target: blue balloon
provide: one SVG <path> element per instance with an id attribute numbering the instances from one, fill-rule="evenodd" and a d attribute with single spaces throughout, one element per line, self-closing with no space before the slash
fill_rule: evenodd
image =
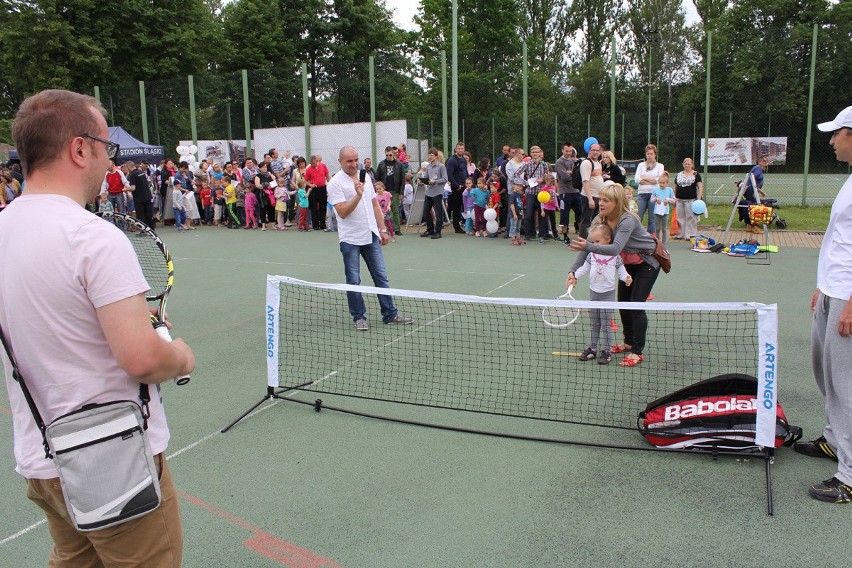
<path id="1" fill-rule="evenodd" d="M 702 200 L 693 200 L 691 207 L 694 214 L 699 215 L 704 214 L 707 209 L 705 202 Z"/>
<path id="2" fill-rule="evenodd" d="M 584 142 L 584 149 L 586 154 L 588 154 L 591 146 L 593 144 L 597 144 L 598 140 L 594 137 L 588 137 Z"/>

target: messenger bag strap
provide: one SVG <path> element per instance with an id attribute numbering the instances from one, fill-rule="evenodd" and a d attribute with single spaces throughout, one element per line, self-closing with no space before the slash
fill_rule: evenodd
<path id="1" fill-rule="evenodd" d="M 34 420 L 42 435 L 45 452 L 45 457 L 51 460 L 53 456 L 50 454 L 49 445 L 46 436 L 46 427 L 35 403 L 22 375 L 19 370 L 15 359 L 7 343 L 1 325 L 0 327 L 0 339 L 6 352 L 12 367 L 12 375 L 15 381 L 19 383 L 23 392 L 25 398 L 33 416 Z M 150 416 L 148 404 L 150 400 L 149 387 L 144 383 L 140 383 L 140 387 L 139 398 L 142 403 L 143 425 L 143 429 L 147 430 L 147 420 Z"/>

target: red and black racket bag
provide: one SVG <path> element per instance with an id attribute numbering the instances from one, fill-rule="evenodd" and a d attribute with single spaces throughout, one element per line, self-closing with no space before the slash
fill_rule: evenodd
<path id="1" fill-rule="evenodd" d="M 734 373 L 721 375 L 704 380 L 653 401 L 639 415 L 637 422 L 640 433 L 654 446 L 668 448 L 703 449 L 751 449 L 756 447 L 755 441 L 758 380 L 752 376 Z M 775 446 L 790 445 L 802 436 L 801 428 L 788 424 L 782 406 L 777 404 Z"/>

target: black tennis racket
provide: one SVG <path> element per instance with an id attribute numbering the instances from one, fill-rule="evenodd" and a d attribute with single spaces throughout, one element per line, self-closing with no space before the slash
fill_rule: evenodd
<path id="1" fill-rule="evenodd" d="M 173 263 L 167 249 L 161 239 L 146 225 L 137 219 L 123 214 L 108 212 L 98 212 L 100 217 L 113 224 L 123 232 L 133 246 L 144 276 L 150 288 L 146 295 L 146 301 L 159 301 L 155 314 L 151 314 L 151 321 L 153 326 L 162 339 L 171 342 L 172 340 L 165 321 L 165 313 L 168 296 L 171 290 L 174 279 Z M 190 381 L 190 376 L 181 376 L 174 379 L 176 384 L 183 385 Z"/>

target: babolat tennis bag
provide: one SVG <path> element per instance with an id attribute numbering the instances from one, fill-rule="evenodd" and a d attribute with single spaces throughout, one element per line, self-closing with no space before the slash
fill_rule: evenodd
<path id="1" fill-rule="evenodd" d="M 743 374 L 723 374 L 699 382 L 653 401 L 639 414 L 637 424 L 640 432 L 652 445 L 665 448 L 745 450 L 756 448 L 755 440 L 758 382 L 755 377 Z M 802 429 L 788 423 L 782 408 L 778 403 L 776 414 L 775 447 L 790 445 L 801 437 Z"/>

